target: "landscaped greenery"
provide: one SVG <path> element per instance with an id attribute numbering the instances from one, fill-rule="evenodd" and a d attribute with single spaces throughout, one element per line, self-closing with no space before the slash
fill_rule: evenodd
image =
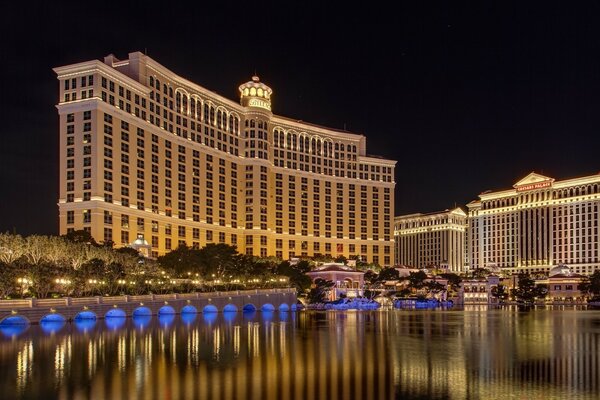
<path id="1" fill-rule="evenodd" d="M 261 258 L 239 254 L 234 247 L 223 244 L 211 244 L 201 249 L 194 249 L 183 246 L 156 260 L 145 259 L 139 256 L 136 250 L 129 248 L 113 249 L 112 243 L 97 244 L 87 232 L 77 231 L 61 237 L 34 235 L 24 237 L 14 234 L 0 234 L 0 298 L 30 297 L 111 295 L 245 289 L 294 286 L 301 290 L 307 290 L 311 282 L 304 274 L 308 268 L 307 264 L 299 263 L 297 267 L 273 258 Z"/>
<path id="2" fill-rule="evenodd" d="M 518 301 L 526 304 L 530 304 L 537 300 L 541 300 L 545 298 L 548 291 L 546 285 L 536 285 L 534 280 L 530 276 L 526 274 L 519 274 L 518 278 L 517 287 L 511 291 L 514 298 Z"/>

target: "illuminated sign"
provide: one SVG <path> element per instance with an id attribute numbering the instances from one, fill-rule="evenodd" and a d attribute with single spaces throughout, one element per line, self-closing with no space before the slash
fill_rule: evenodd
<path id="1" fill-rule="evenodd" d="M 545 188 L 549 187 L 552 185 L 552 181 L 548 180 L 550 181 L 546 181 L 529 184 L 524 185 L 516 187 L 517 192 L 526 191 Z"/>
<path id="2" fill-rule="evenodd" d="M 271 106 L 269 102 L 260 99 L 254 98 L 253 98 L 248 101 L 248 106 L 255 107 L 257 107 L 269 110 L 270 111 L 271 110 Z"/>

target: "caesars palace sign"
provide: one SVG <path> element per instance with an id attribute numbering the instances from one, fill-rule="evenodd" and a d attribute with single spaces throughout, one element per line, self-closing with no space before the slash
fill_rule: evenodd
<path id="1" fill-rule="evenodd" d="M 548 181 L 538 182 L 530 184 L 527 184 L 516 187 L 516 191 L 519 192 L 532 190 L 545 188 L 550 187 L 552 186 L 552 182 L 553 181 L 549 180 Z"/>

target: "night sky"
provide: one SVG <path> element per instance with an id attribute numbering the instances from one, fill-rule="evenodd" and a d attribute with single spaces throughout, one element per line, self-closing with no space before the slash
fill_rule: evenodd
<path id="1" fill-rule="evenodd" d="M 2 49 L 0 149 L 0 232 L 57 234 L 58 227 L 58 119 L 57 115 L 58 83 L 51 68 L 114 54 L 123 59 L 132 51 L 142 51 L 179 75 L 231 99 L 239 100 L 237 87 L 256 73 L 274 90 L 273 107 L 276 114 L 366 135 L 368 153 L 396 160 L 396 215 L 417 212 L 430 212 L 468 203 L 484 190 L 508 188 L 532 170 L 560 179 L 600 172 L 600 4 L 576 2 L 530 4 L 480 1 L 467 6 L 445 1 L 440 7 L 429 1 L 397 2 L 394 10 L 366 1 L 359 7 L 284 1 L 268 7 L 261 2 L 217 5 L 202 1 L 183 7 L 167 1 L 156 7 L 152 2 L 131 1 L 112 8 L 105 2 L 94 2 L 93 6 L 55 2 L 6 2 L 0 14 L 0 45 Z"/>

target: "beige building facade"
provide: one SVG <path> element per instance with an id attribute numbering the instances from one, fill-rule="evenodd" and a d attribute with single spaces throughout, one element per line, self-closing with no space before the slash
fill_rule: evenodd
<path id="1" fill-rule="evenodd" d="M 182 244 L 199 248 L 211 242 L 236 245 L 240 252 L 259 256 L 298 257 L 319 254 L 338 256 L 361 256 L 369 262 L 390 266 L 393 260 L 394 161 L 367 155 L 365 136 L 323 127 L 275 115 L 271 110 L 273 91 L 256 77 L 239 87 L 240 103 L 234 102 L 177 75 L 144 54 L 135 51 L 124 61 L 108 55 L 103 62 L 96 60 L 55 68 L 60 84 L 58 110 L 60 121 L 60 168 L 59 217 L 60 233 L 81 229 L 88 230 L 97 241 L 113 241 L 118 247 L 128 245 L 141 236 L 149 243 L 154 257 L 167 253 Z"/>
<path id="2" fill-rule="evenodd" d="M 469 268 L 499 268 L 506 273 L 548 273 L 552 267 L 561 264 L 568 265 L 576 274 L 590 274 L 600 266 L 599 252 L 600 242 L 598 234 L 598 206 L 600 202 L 600 175 L 595 175 L 559 181 L 533 172 L 514 184 L 511 189 L 485 192 L 479 195 L 479 199 L 467 204 L 469 225 L 467 241 Z"/>
<path id="3" fill-rule="evenodd" d="M 467 215 L 460 207 L 452 210 L 425 214 L 413 214 L 395 217 L 394 221 L 395 255 L 395 264 L 421 269 L 431 267 L 445 268 L 453 272 L 462 272 L 465 264 L 465 233 L 467 225 Z"/>

